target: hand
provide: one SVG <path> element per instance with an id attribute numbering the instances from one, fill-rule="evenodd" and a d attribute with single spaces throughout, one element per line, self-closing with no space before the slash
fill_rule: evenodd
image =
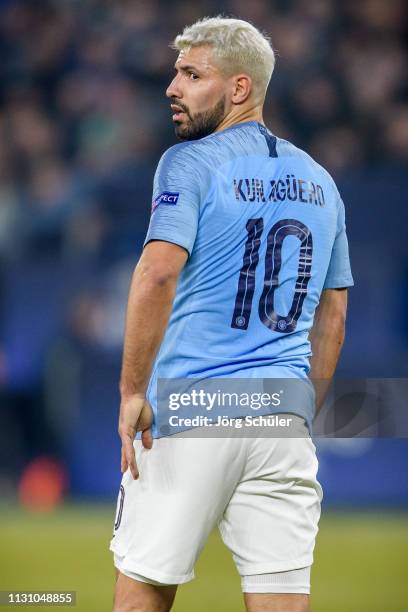
<path id="1" fill-rule="evenodd" d="M 140 396 L 132 396 L 122 401 L 120 409 L 119 425 L 118 429 L 122 444 L 121 455 L 121 470 L 123 474 L 129 468 L 134 479 L 138 479 L 139 473 L 136 462 L 136 457 L 133 442 L 138 431 L 143 432 L 141 437 L 143 446 L 147 449 L 151 448 L 153 444 L 151 429 L 153 418 L 152 410 L 149 404 L 145 398 Z"/>

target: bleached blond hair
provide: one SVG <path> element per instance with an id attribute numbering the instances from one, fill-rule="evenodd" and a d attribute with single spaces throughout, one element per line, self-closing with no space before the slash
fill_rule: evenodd
<path id="1" fill-rule="evenodd" d="M 251 77 L 255 97 L 263 100 L 272 75 L 275 63 L 275 54 L 268 37 L 247 21 L 218 16 L 210 18 L 206 17 L 189 26 L 185 27 L 182 33 L 176 37 L 171 47 L 179 51 L 201 46 L 208 45 L 212 50 L 212 56 L 222 73 L 228 76 L 244 73 Z"/>

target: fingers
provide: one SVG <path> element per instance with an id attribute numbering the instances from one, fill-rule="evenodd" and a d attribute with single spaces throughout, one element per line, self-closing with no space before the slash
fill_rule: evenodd
<path id="1" fill-rule="evenodd" d="M 124 451 L 123 447 L 122 445 L 121 454 L 121 472 L 124 473 L 125 473 L 128 468 L 128 466 Z"/>
<path id="2" fill-rule="evenodd" d="M 137 466 L 135 450 L 130 436 L 125 435 L 122 439 L 121 462 L 121 472 L 125 473 L 129 467 L 134 480 L 139 479 L 139 471 Z M 142 444 L 145 449 L 151 449 L 153 445 L 153 440 L 151 428 L 148 428 L 141 433 L 141 438 Z"/>
<path id="3" fill-rule="evenodd" d="M 136 460 L 135 450 L 133 444 L 133 440 L 131 436 L 125 434 L 122 438 L 122 449 L 121 470 L 123 474 L 129 467 L 131 473 L 134 480 L 137 480 L 139 476 Z"/>
<path id="4" fill-rule="evenodd" d="M 141 438 L 144 449 L 151 449 L 153 444 L 152 431 L 151 427 L 153 420 L 153 413 L 150 405 L 146 399 L 143 408 L 141 412 L 138 424 L 138 431 L 141 431 Z"/>
<path id="5" fill-rule="evenodd" d="M 142 443 L 144 448 L 149 449 L 151 449 L 153 444 L 152 432 L 150 427 L 149 427 L 142 432 L 141 437 Z"/>
<path id="6" fill-rule="evenodd" d="M 118 429 L 122 444 L 121 457 L 121 470 L 123 474 L 129 468 L 134 480 L 139 479 L 139 473 L 136 460 L 135 448 L 133 444 L 136 432 L 141 431 L 141 436 L 142 444 L 145 449 L 152 449 L 153 441 L 151 428 L 153 420 L 153 415 L 151 407 L 147 401 L 138 397 L 134 397 L 122 402 L 120 411 L 119 424 Z"/>

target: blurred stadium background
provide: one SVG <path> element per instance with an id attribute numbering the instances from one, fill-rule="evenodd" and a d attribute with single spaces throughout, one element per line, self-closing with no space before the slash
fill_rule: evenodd
<path id="1" fill-rule="evenodd" d="M 79 610 L 109 610 L 112 591 L 110 557 L 107 550 L 119 480 L 119 446 L 116 435 L 120 357 L 127 288 L 149 221 L 152 177 L 160 154 L 175 141 L 164 91 L 173 72 L 174 55 L 167 45 L 183 26 L 202 16 L 222 13 L 248 19 L 270 34 L 279 58 L 265 108 L 265 121 L 272 131 L 307 150 L 334 175 L 345 201 L 355 287 L 351 292 L 348 334 L 338 373 L 346 377 L 407 378 L 408 366 L 408 272 L 407 225 L 408 114 L 407 59 L 408 6 L 404 0 L 200 0 L 193 2 L 174 0 L 62 0 L 48 1 L 0 0 L 0 544 L 0 589 L 77 589 Z M 326 505 L 316 554 L 314 612 L 407 610 L 408 593 L 406 576 L 408 541 L 408 443 L 397 436 L 393 439 L 322 440 L 318 443 Z M 214 534 L 198 566 L 198 580 L 183 588 L 175 612 L 241 611 L 238 579 L 226 552 Z"/>

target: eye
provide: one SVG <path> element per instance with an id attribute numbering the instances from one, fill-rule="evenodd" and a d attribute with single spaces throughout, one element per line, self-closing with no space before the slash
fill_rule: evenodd
<path id="1" fill-rule="evenodd" d="M 190 71 L 188 74 L 189 74 L 189 79 L 193 81 L 198 79 L 199 78 L 198 75 L 193 72 Z"/>

